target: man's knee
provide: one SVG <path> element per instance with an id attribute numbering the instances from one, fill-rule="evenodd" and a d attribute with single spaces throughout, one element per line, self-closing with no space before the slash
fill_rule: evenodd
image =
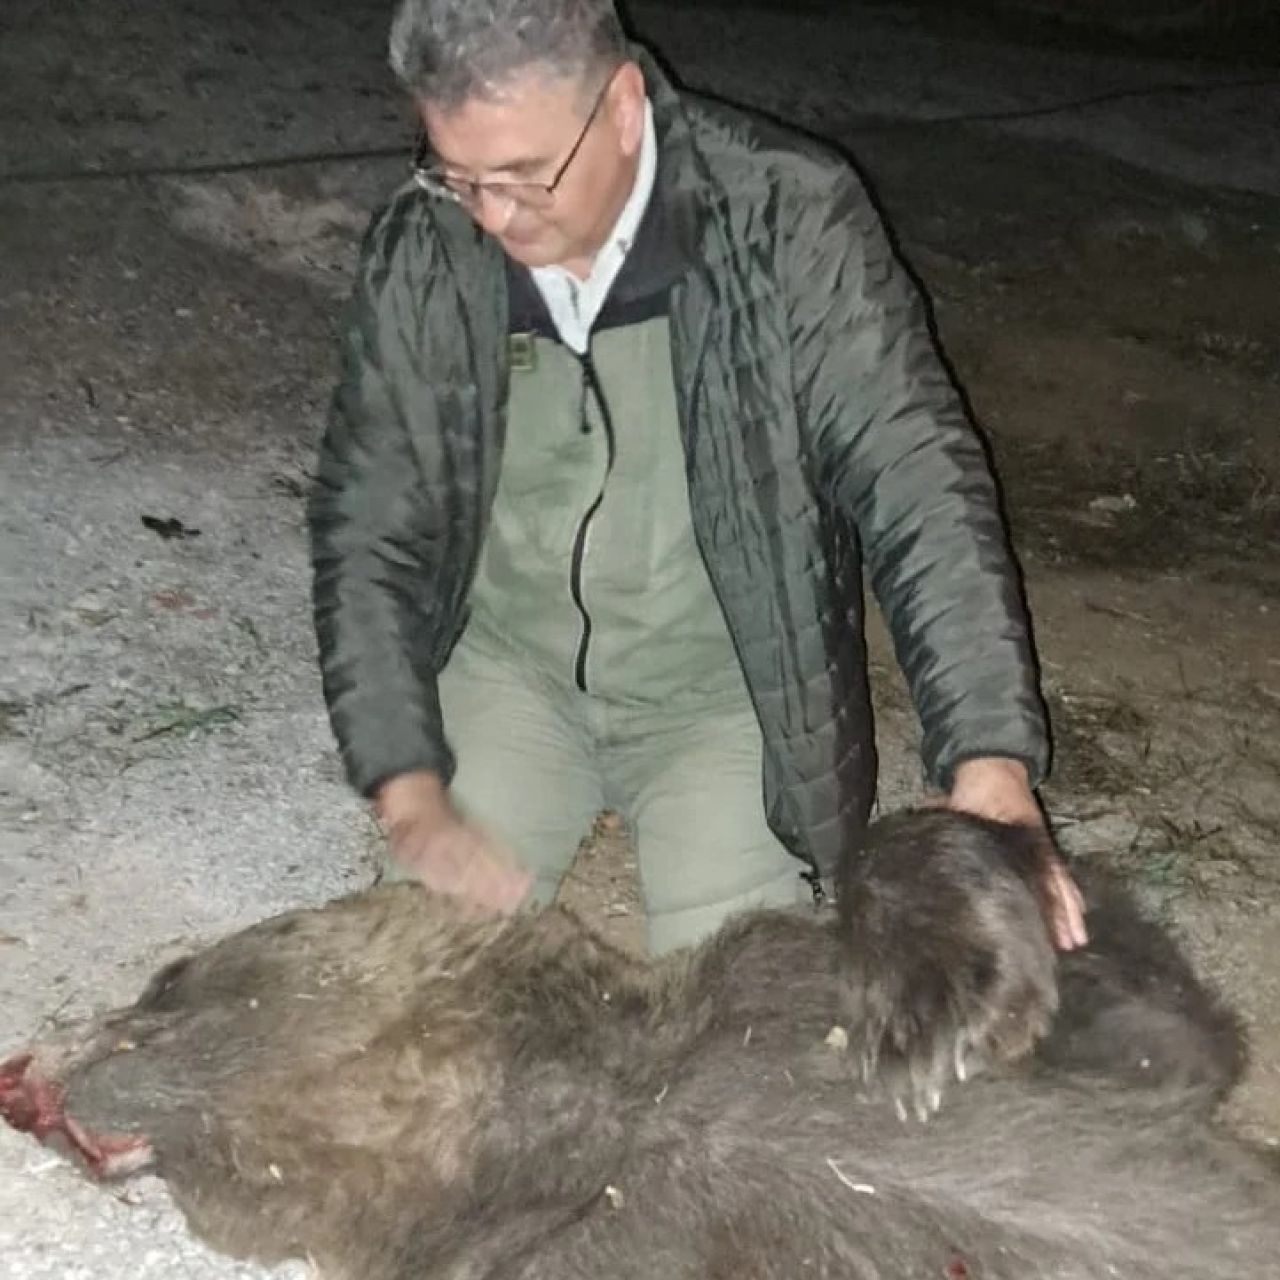
<path id="1" fill-rule="evenodd" d="M 457 770 L 451 786 L 452 799 L 465 818 L 486 829 L 535 876 L 534 899 L 549 903 L 603 802 L 602 784 L 584 731 L 558 703 L 547 686 L 511 661 L 462 643 L 439 680 L 445 729 L 457 756 Z"/>
<path id="2" fill-rule="evenodd" d="M 650 951 L 658 953 L 698 942 L 716 932 L 725 920 L 741 911 L 767 907 L 791 907 L 807 900 L 806 884 L 800 876 L 805 867 L 779 842 L 767 826 L 758 797 L 752 808 L 745 798 L 741 804 L 727 799 L 718 807 L 720 822 L 706 822 L 705 805 L 701 814 L 686 813 L 681 819 L 679 805 L 659 805 L 637 824 L 637 852 L 647 916 Z"/>
<path id="3" fill-rule="evenodd" d="M 766 908 L 798 908 L 812 898 L 802 877 L 800 864 L 792 859 L 793 866 L 745 889 L 731 890 L 709 901 L 696 902 L 682 901 L 678 883 L 666 887 L 672 892 L 655 895 L 647 894 L 647 940 L 650 954 L 658 955 L 684 946 L 695 945 L 712 935 L 731 917 L 743 911 Z"/>

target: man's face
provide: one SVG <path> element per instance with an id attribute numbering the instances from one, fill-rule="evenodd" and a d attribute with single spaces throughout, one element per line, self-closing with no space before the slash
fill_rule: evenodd
<path id="1" fill-rule="evenodd" d="M 532 207 L 515 199 L 482 191 L 464 200 L 468 212 L 485 231 L 497 239 L 509 256 L 527 266 L 588 266 L 616 220 L 634 184 L 643 129 L 644 87 L 640 69 L 630 62 L 618 68 L 602 87 L 599 77 L 587 83 L 551 78 L 536 70 L 519 74 L 492 96 L 474 97 L 448 111 L 426 100 L 417 103 L 437 165 L 452 177 L 479 183 L 552 183 L 579 139 L 579 145 L 545 207 Z"/>

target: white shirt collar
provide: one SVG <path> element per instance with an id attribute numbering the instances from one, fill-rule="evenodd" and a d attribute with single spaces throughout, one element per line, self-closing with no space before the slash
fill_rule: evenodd
<path id="1" fill-rule="evenodd" d="M 561 266 L 531 267 L 531 275 L 543 298 L 562 341 L 580 355 L 587 350 L 591 329 L 634 241 L 654 188 L 657 164 L 657 144 L 651 103 L 646 99 L 644 125 L 636 178 L 631 192 L 610 234 L 594 259 L 588 278 L 581 280 Z"/>

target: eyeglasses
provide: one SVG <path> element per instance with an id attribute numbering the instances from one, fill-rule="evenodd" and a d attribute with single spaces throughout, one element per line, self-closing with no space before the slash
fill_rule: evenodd
<path id="1" fill-rule="evenodd" d="M 430 149 L 425 132 L 419 135 L 412 162 L 412 176 L 419 187 L 430 195 L 471 208 L 478 207 L 483 196 L 529 208 L 548 208 L 554 201 L 557 190 L 581 148 L 599 112 L 614 78 L 611 74 L 600 90 L 581 130 L 570 151 L 549 182 L 474 181 L 452 174 L 440 167 L 429 165 Z"/>

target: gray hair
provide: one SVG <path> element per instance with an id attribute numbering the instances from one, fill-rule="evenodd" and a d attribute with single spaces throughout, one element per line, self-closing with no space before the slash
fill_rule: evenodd
<path id="1" fill-rule="evenodd" d="M 537 70 L 556 78 L 585 81 L 611 69 L 627 58 L 626 39 L 612 0 L 402 0 L 391 26 L 388 61 L 400 82 L 416 96 L 451 109 L 476 96 L 490 96 L 522 71 Z"/>

